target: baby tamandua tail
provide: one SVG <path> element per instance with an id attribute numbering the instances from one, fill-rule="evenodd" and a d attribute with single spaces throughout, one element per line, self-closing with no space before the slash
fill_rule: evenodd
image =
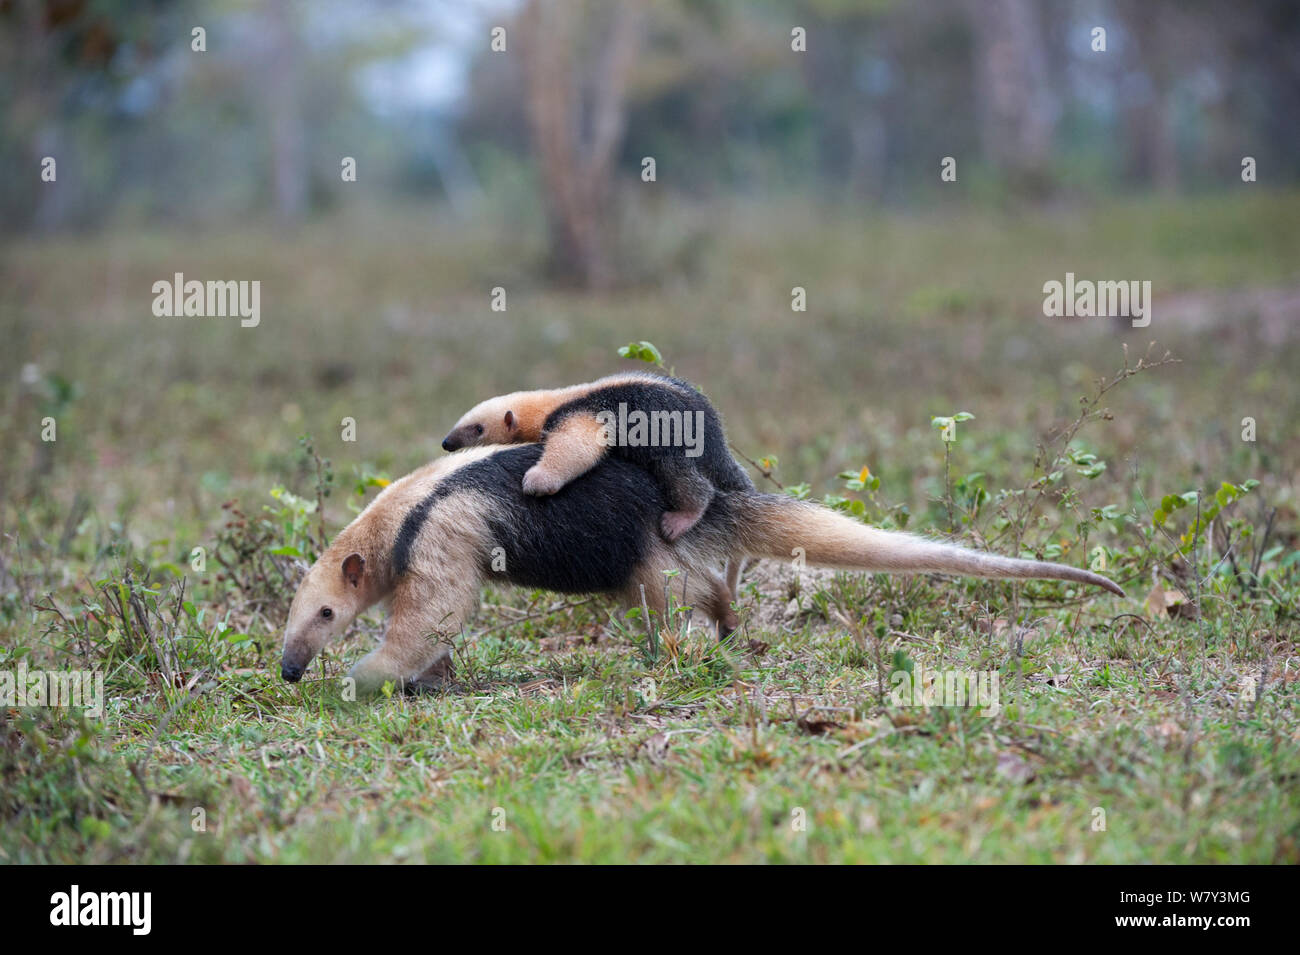
<path id="1" fill-rule="evenodd" d="M 750 477 L 730 455 L 720 416 L 705 396 L 687 381 L 646 373 L 627 373 L 561 389 L 517 392 L 488 399 L 464 414 L 441 443 L 448 452 L 475 445 L 541 442 L 545 446 L 541 459 L 523 476 L 523 491 L 533 495 L 551 495 L 596 465 L 608 453 L 650 470 L 669 504 L 659 524 L 665 540 L 673 542 L 697 524 L 716 492 L 754 490 Z"/>
<path id="2" fill-rule="evenodd" d="M 941 572 L 993 578 L 1052 578 L 1091 584 L 1123 596 L 1119 586 L 1098 574 L 1061 564 L 1003 557 L 870 527 L 820 505 L 748 490 L 717 493 L 696 527 L 669 544 L 657 530 L 665 504 L 663 492 L 646 469 L 612 456 L 553 495 L 525 495 L 521 479 L 545 457 L 540 445 L 472 449 L 444 457 L 390 484 L 332 542 L 301 582 L 288 613 L 281 676 L 295 682 L 325 645 L 342 634 L 361 611 L 384 600 L 391 611 L 382 645 L 358 662 L 351 672 L 359 692 L 371 692 L 389 680 L 398 685 L 434 685 L 447 674 L 449 649 L 479 605 L 482 584 L 495 581 L 568 593 L 610 592 L 629 608 L 646 602 L 661 617 L 665 613 L 664 572 L 677 569 L 682 601 L 716 622 L 721 636 L 737 628 L 731 589 L 715 570 L 717 563 L 752 556 L 787 560 L 800 549 L 809 564 L 868 571 Z"/>

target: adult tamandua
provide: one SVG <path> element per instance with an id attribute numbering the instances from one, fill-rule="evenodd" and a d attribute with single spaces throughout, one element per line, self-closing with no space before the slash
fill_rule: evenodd
<path id="1" fill-rule="evenodd" d="M 664 614 L 664 571 L 682 570 L 683 602 L 708 615 L 725 635 L 737 626 L 730 589 L 714 567 L 747 556 L 787 559 L 800 547 L 811 565 L 884 572 L 940 572 L 993 578 L 1049 578 L 1089 583 L 1123 596 L 1121 588 L 1101 575 L 1061 564 L 1002 557 L 870 527 L 824 507 L 778 495 L 741 491 L 716 494 L 694 529 L 670 543 L 657 530 L 665 500 L 655 480 L 645 469 L 613 456 L 552 495 L 539 497 L 522 492 L 522 477 L 545 455 L 542 446 L 474 448 L 442 458 L 390 484 L 339 534 L 306 575 L 290 605 L 281 667 L 284 679 L 297 682 L 313 658 L 367 607 L 386 600 L 390 615 L 383 643 L 351 669 L 359 692 L 371 692 L 389 680 L 400 686 L 436 683 L 447 668 L 449 649 L 479 605 L 481 586 L 490 579 L 566 593 L 610 592 L 628 606 L 639 606 L 643 595 L 653 611 Z"/>

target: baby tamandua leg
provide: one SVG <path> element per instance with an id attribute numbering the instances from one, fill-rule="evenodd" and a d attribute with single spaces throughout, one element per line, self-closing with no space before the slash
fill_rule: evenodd
<path id="1" fill-rule="evenodd" d="M 609 450 L 606 426 L 593 415 L 575 414 L 566 418 L 545 435 L 542 457 L 523 476 L 523 489 L 528 495 L 552 495 L 597 464 Z M 646 462 L 666 495 L 670 509 L 661 517 L 661 532 L 667 541 L 674 541 L 695 526 L 703 515 L 714 494 L 713 485 L 685 457 L 665 456 Z"/>
<path id="2" fill-rule="evenodd" d="M 523 492 L 532 495 L 548 495 L 556 493 L 567 484 L 588 471 L 601 460 L 608 450 L 605 439 L 606 427 L 593 415 L 574 414 L 564 419 L 553 431 L 545 434 L 543 452 L 537 463 L 526 472 L 523 479 Z"/>
<path id="3" fill-rule="evenodd" d="M 704 514 L 715 492 L 712 483 L 684 458 L 658 458 L 651 467 L 667 497 L 670 510 L 664 513 L 661 519 L 661 531 L 665 539 L 671 542 L 676 540 L 696 525 Z"/>

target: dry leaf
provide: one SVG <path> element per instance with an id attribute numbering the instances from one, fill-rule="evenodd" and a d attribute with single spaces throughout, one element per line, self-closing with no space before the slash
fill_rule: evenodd
<path id="1" fill-rule="evenodd" d="M 1177 724 L 1171 721 L 1163 721 L 1155 727 L 1155 732 L 1158 737 L 1167 742 L 1172 743 L 1176 743 L 1183 737 L 1184 733 L 1183 729 Z"/>
<path id="2" fill-rule="evenodd" d="M 813 717 L 811 711 L 799 717 L 797 721 L 798 728 L 811 735 L 820 735 L 835 729 L 843 729 L 845 724 L 832 720 Z"/>
<path id="3" fill-rule="evenodd" d="M 1197 615 L 1196 607 L 1181 590 L 1173 589 L 1166 590 L 1157 579 L 1146 599 L 1146 605 L 1149 615 L 1158 619 L 1168 617 L 1187 619 L 1195 619 Z"/>
<path id="4" fill-rule="evenodd" d="M 662 763 L 670 751 L 669 736 L 662 731 L 656 733 L 641 743 L 639 748 L 643 755 L 655 763 Z"/>
<path id="5" fill-rule="evenodd" d="M 1016 783 L 1026 783 L 1032 780 L 1036 774 L 1032 766 L 1017 753 L 1010 751 L 1004 751 L 997 756 L 996 773 Z"/>

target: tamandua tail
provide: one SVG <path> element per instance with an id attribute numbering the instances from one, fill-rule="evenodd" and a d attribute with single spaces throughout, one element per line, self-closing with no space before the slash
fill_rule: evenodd
<path id="1" fill-rule="evenodd" d="M 740 550 L 747 555 L 789 560 L 801 549 L 803 558 L 809 565 L 877 572 L 937 572 L 985 578 L 1036 578 L 1065 580 L 1096 585 L 1122 597 L 1126 594 L 1117 584 L 1099 574 L 1058 563 L 1003 557 L 929 540 L 909 534 L 876 529 L 819 505 L 771 494 L 735 494 L 734 499 Z"/>

